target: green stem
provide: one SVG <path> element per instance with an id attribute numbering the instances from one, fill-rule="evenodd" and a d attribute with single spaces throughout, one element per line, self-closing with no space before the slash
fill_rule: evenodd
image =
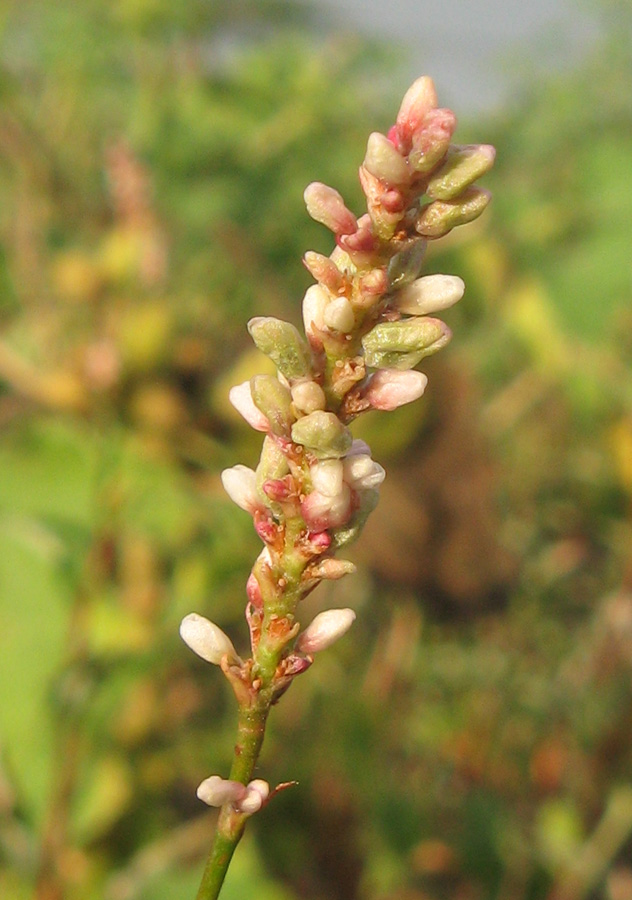
<path id="1" fill-rule="evenodd" d="M 234 852 L 244 832 L 247 816 L 236 811 L 231 804 L 227 804 L 221 809 L 215 834 L 206 863 L 196 900 L 214 900 L 218 897 Z M 259 699 L 257 705 L 248 707 L 240 707 L 236 745 L 229 779 L 246 784 L 252 779 L 265 734 L 266 722 L 270 707 L 269 701 Z"/>

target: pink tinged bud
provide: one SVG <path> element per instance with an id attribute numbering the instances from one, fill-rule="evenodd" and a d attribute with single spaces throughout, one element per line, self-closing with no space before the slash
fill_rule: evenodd
<path id="1" fill-rule="evenodd" d="M 294 677 L 305 672 L 312 664 L 312 660 L 303 656 L 299 656 L 291 653 L 284 661 L 283 675 Z"/>
<path id="2" fill-rule="evenodd" d="M 238 782 L 221 778 L 220 776 L 213 775 L 203 781 L 199 786 L 197 790 L 197 794 L 198 798 L 208 805 L 214 807 L 220 807 L 227 803 L 237 803 L 247 796 L 247 788 L 242 784 Z"/>
<path id="3" fill-rule="evenodd" d="M 339 237 L 339 243 L 342 248 L 351 255 L 358 254 L 370 254 L 377 250 L 378 244 L 371 228 L 370 221 L 359 227 L 355 233 L 347 235 L 343 235 Z"/>
<path id="4" fill-rule="evenodd" d="M 294 480 L 290 474 L 280 479 L 272 479 L 264 481 L 262 485 L 262 489 L 265 494 L 272 502 L 281 503 L 287 501 L 296 489 Z"/>
<path id="5" fill-rule="evenodd" d="M 351 515 L 351 492 L 348 486 L 343 483 L 340 492 L 334 496 L 330 496 L 314 491 L 307 495 L 301 504 L 301 513 L 306 524 L 310 530 L 319 531 L 324 531 L 330 528 L 336 528 L 346 523 Z"/>
<path id="6" fill-rule="evenodd" d="M 352 609 L 341 609 L 327 610 L 317 615 L 311 623 L 299 636 L 296 646 L 299 651 L 311 655 L 327 648 L 334 643 L 348 631 L 357 616 Z"/>
<path id="7" fill-rule="evenodd" d="M 296 443 L 308 447 L 317 457 L 332 458 L 344 457 L 352 445 L 352 437 L 350 432 L 340 421 L 334 413 L 318 410 L 298 420 L 292 427 L 292 440 Z"/>
<path id="8" fill-rule="evenodd" d="M 252 514 L 258 509 L 262 509 L 263 505 L 257 493 L 256 479 L 256 473 L 246 466 L 239 464 L 225 470 L 220 474 L 223 486 L 230 499 L 241 508 Z"/>
<path id="9" fill-rule="evenodd" d="M 412 138 L 412 149 L 408 157 L 411 168 L 419 174 L 428 174 L 442 161 L 449 149 L 452 136 L 456 127 L 456 118 L 453 112 L 447 109 L 433 109 L 428 114 Z"/>
<path id="10" fill-rule="evenodd" d="M 295 419 L 291 407 L 292 400 L 290 390 L 280 383 L 278 379 L 271 375 L 256 375 L 250 381 L 251 394 L 255 405 L 265 417 L 273 434 L 281 436 L 289 436 L 290 428 Z"/>
<path id="11" fill-rule="evenodd" d="M 495 148 L 490 145 L 471 145 L 450 148 L 445 160 L 437 171 L 433 175 L 426 188 L 426 194 L 433 199 L 450 200 L 460 195 L 465 189 L 492 168 L 495 158 Z"/>
<path id="12" fill-rule="evenodd" d="M 380 369 L 372 375 L 363 395 L 374 409 L 386 411 L 391 411 L 417 399 L 424 393 L 428 380 L 426 375 L 415 370 L 402 371 L 394 369 Z"/>
<path id="13" fill-rule="evenodd" d="M 385 293 L 388 288 L 388 278 L 386 268 L 376 268 L 361 277 L 360 281 L 359 290 L 362 295 L 371 295 L 373 299 Z"/>
<path id="14" fill-rule="evenodd" d="M 257 779 L 247 784 L 245 796 L 235 804 L 237 811 L 247 815 L 251 815 L 259 811 L 269 794 L 269 784 L 261 779 Z"/>
<path id="15" fill-rule="evenodd" d="M 265 432 L 269 431 L 269 424 L 267 419 L 253 402 L 249 380 L 239 385 L 232 387 L 229 392 L 229 400 L 233 406 L 242 416 L 251 427 L 258 431 Z"/>
<path id="16" fill-rule="evenodd" d="M 382 466 L 377 463 L 367 454 L 359 454 L 346 457 L 343 463 L 344 481 L 355 491 L 361 491 L 375 489 L 383 482 L 386 473 Z"/>
<path id="17" fill-rule="evenodd" d="M 450 329 L 440 320 L 428 317 L 415 317 L 394 322 L 383 322 L 376 326 L 362 340 L 367 365 L 376 368 L 393 368 L 401 370 L 411 369 L 423 358 L 436 352 L 444 346 L 451 338 Z"/>
<path id="18" fill-rule="evenodd" d="M 344 279 L 342 274 L 333 260 L 319 253 L 313 251 L 309 251 L 305 253 L 303 260 L 305 266 L 315 279 L 332 293 L 337 294 L 343 286 Z"/>
<path id="19" fill-rule="evenodd" d="M 262 607 L 263 601 L 261 589 L 256 577 L 251 573 L 248 578 L 246 585 L 246 591 L 248 599 L 253 606 L 258 609 Z"/>
<path id="20" fill-rule="evenodd" d="M 309 533 L 308 540 L 309 549 L 316 554 L 321 554 L 325 552 L 331 544 L 331 537 L 327 531 L 315 531 Z"/>
<path id="21" fill-rule="evenodd" d="M 352 305 L 347 298 L 342 296 L 332 299 L 324 311 L 324 321 L 326 326 L 332 330 L 346 334 L 351 332 L 355 325 L 355 317 Z"/>
<path id="22" fill-rule="evenodd" d="M 334 497 L 341 492 L 343 485 L 343 464 L 341 460 L 337 459 L 327 459 L 319 462 L 310 467 L 310 473 L 313 489 L 326 496 L 330 497 Z"/>
<path id="23" fill-rule="evenodd" d="M 310 370 L 310 362 L 308 349 L 298 331 L 292 324 L 272 317 L 255 317 L 248 322 L 248 330 L 257 348 L 271 359 L 282 374 L 289 380 L 307 376 Z"/>
<path id="24" fill-rule="evenodd" d="M 437 107 L 437 96 L 433 80 L 425 75 L 416 80 L 404 95 L 396 121 L 396 129 L 399 143 L 406 153 L 410 148 L 413 134 L 420 126 L 427 113 L 432 109 Z"/>
<path id="25" fill-rule="evenodd" d="M 191 613 L 184 618 L 180 626 L 180 634 L 184 642 L 199 656 L 206 661 L 215 665 L 219 665 L 226 654 L 231 663 L 240 664 L 241 662 L 230 639 L 219 627 L 207 619 L 195 613 Z"/>
<path id="26" fill-rule="evenodd" d="M 391 305 L 403 313 L 414 315 L 425 315 L 429 313 L 437 312 L 452 306 L 462 298 L 465 288 L 463 280 L 457 276 L 436 274 L 425 276 L 402 288 L 394 297 Z"/>
<path id="27" fill-rule="evenodd" d="M 326 397 L 322 387 L 313 381 L 297 382 L 291 389 L 292 400 L 296 409 L 300 412 L 306 414 L 319 410 L 324 410 L 326 403 Z"/>
<path id="28" fill-rule="evenodd" d="M 405 198 L 398 190 L 390 190 L 381 195 L 380 201 L 383 208 L 387 213 L 395 214 L 399 219 L 399 214 L 403 213 L 405 206 Z"/>
<path id="29" fill-rule="evenodd" d="M 270 518 L 268 513 L 255 512 L 254 517 L 254 523 L 256 532 L 263 542 L 269 544 L 274 543 L 278 536 L 278 528 L 274 521 Z"/>
<path id="30" fill-rule="evenodd" d="M 377 131 L 369 136 L 366 153 L 363 165 L 369 172 L 389 186 L 402 186 L 408 184 L 410 177 L 410 170 L 406 160 L 400 154 L 387 137 Z"/>
<path id="31" fill-rule="evenodd" d="M 415 224 L 416 231 L 423 236 L 430 239 L 436 239 L 445 235 L 455 227 L 468 223 L 479 217 L 490 202 L 491 194 L 487 191 L 470 187 L 456 199 L 445 201 L 437 200 L 421 209 L 420 215 Z"/>
<path id="32" fill-rule="evenodd" d="M 308 213 L 314 220 L 324 225 L 337 235 L 348 235 L 354 233 L 357 229 L 357 221 L 354 215 L 345 205 L 342 196 L 334 189 L 320 182 L 313 182 L 305 189 L 304 198 Z"/>

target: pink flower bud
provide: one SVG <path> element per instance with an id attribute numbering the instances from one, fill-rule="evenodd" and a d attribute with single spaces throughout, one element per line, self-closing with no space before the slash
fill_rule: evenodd
<path id="1" fill-rule="evenodd" d="M 253 515 L 256 509 L 261 511 L 264 507 L 257 493 L 256 482 L 256 473 L 251 469 L 243 465 L 239 464 L 225 470 L 221 474 L 222 483 L 227 494 L 239 507 Z"/>
<path id="2" fill-rule="evenodd" d="M 422 76 L 413 83 L 404 96 L 396 120 L 396 129 L 399 145 L 398 149 L 408 153 L 410 149 L 413 134 L 420 126 L 424 118 L 429 111 L 437 106 L 437 97 L 435 87 L 432 79 L 426 76 Z"/>
<path id="3" fill-rule="evenodd" d="M 263 601 L 261 589 L 259 583 L 253 573 L 251 573 L 248 578 L 246 585 L 246 591 L 248 599 L 253 606 L 258 609 L 262 607 Z"/>
<path id="4" fill-rule="evenodd" d="M 199 656 L 206 661 L 215 665 L 219 665 L 226 654 L 230 662 L 239 664 L 242 660 L 237 656 L 234 646 L 226 634 L 216 625 L 204 617 L 192 612 L 184 618 L 180 626 L 180 634 L 184 642 Z"/>
<path id="5" fill-rule="evenodd" d="M 311 623 L 299 636 L 296 646 L 301 652 L 311 655 L 327 648 L 345 634 L 357 616 L 353 610 L 346 608 L 325 611 L 317 615 Z"/>
<path id="6" fill-rule="evenodd" d="M 357 223 L 356 218 L 353 214 L 345 205 L 342 196 L 334 189 L 320 182 L 313 182 L 305 189 L 304 198 L 309 215 L 316 221 L 324 225 L 337 235 L 348 235 L 354 233 L 357 229 Z"/>
<path id="7" fill-rule="evenodd" d="M 305 497 L 301 505 L 301 513 L 305 522 L 310 530 L 319 531 L 324 531 L 330 528 L 336 528 L 346 523 L 351 515 L 351 492 L 348 486 L 343 484 L 340 492 L 335 496 L 328 496 L 317 491 L 313 491 Z"/>
<path id="8" fill-rule="evenodd" d="M 377 131 L 369 136 L 366 153 L 363 165 L 369 172 L 389 186 L 400 186 L 408 184 L 410 177 L 410 171 L 406 159 L 400 154 L 387 137 Z"/>
<path id="9" fill-rule="evenodd" d="M 334 294 L 337 294 L 343 285 L 344 279 L 342 274 L 333 260 L 319 253 L 313 251 L 309 251 L 304 254 L 303 262 L 308 270 L 316 280 Z"/>
<path id="10" fill-rule="evenodd" d="M 428 380 L 426 375 L 415 370 L 402 371 L 395 369 L 380 369 L 372 375 L 363 394 L 373 408 L 378 410 L 391 411 L 417 399 L 423 395 Z"/>
<path id="11" fill-rule="evenodd" d="M 418 173 L 423 174 L 431 172 L 441 161 L 448 151 L 453 133 L 456 127 L 456 118 L 453 112 L 447 109 L 434 109 L 429 112 L 413 135 L 412 140 L 412 149 L 408 157 L 410 166 Z"/>
<path id="12" fill-rule="evenodd" d="M 259 409 L 255 406 L 252 396 L 250 382 L 247 381 L 231 388 L 229 392 L 229 400 L 233 406 L 243 417 L 249 425 L 257 431 L 266 432 L 269 430 L 269 424 L 267 419 Z"/>
<path id="13" fill-rule="evenodd" d="M 220 807 L 227 803 L 236 803 L 244 799 L 247 794 L 247 788 L 242 784 L 238 782 L 221 778 L 220 776 L 213 775 L 203 781 L 197 789 L 197 794 L 198 798 L 208 805 L 214 807 Z"/>
<path id="14" fill-rule="evenodd" d="M 315 531 L 308 534 L 308 544 L 310 549 L 316 554 L 325 553 L 331 544 L 331 537 L 327 531 Z"/>
<path id="15" fill-rule="evenodd" d="M 401 312 L 413 315 L 424 315 L 442 310 L 451 306 L 462 298 L 465 288 L 463 280 L 457 276 L 436 274 L 424 276 L 405 286 L 393 297 L 392 306 Z"/>

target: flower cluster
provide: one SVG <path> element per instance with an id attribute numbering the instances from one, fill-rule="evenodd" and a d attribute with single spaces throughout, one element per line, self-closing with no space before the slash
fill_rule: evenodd
<path id="1" fill-rule="evenodd" d="M 222 472 L 223 486 L 233 501 L 250 514 L 264 546 L 248 579 L 246 615 L 250 630 L 252 658 L 242 661 L 227 636 L 205 618 L 192 614 L 182 622 L 182 638 L 204 659 L 221 666 L 232 685 L 241 708 L 268 708 L 312 662 L 314 656 L 347 631 L 356 615 L 349 609 L 322 612 L 302 633 L 295 617 L 298 603 L 324 579 L 337 579 L 355 570 L 352 563 L 335 555 L 358 535 L 375 504 L 385 474 L 365 443 L 353 439 L 349 426 L 353 419 L 369 409 L 393 410 L 422 396 L 428 379 L 414 367 L 444 346 L 452 336 L 447 326 L 433 315 L 455 304 L 465 292 L 462 280 L 454 275 L 421 275 L 427 243 L 478 217 L 489 202 L 489 194 L 473 185 L 494 163 L 494 149 L 486 145 L 455 145 L 451 141 L 456 122 L 453 112 L 438 107 L 433 81 L 423 76 L 406 93 L 394 125 L 387 135 L 371 133 L 359 178 L 367 200 L 367 212 L 357 219 L 335 189 L 316 182 L 304 191 L 308 214 L 334 232 L 336 246 L 330 257 L 307 251 L 303 262 L 316 281 L 306 292 L 302 307 L 305 336 L 291 324 L 272 317 L 254 317 L 247 326 L 254 343 L 276 366 L 278 376 L 258 375 L 230 390 L 230 401 L 251 426 L 264 434 L 262 453 L 256 471 L 239 464 Z M 240 784 L 213 776 L 200 786 L 200 797 L 211 804 L 231 803 L 244 812 L 263 802 L 259 781 Z"/>

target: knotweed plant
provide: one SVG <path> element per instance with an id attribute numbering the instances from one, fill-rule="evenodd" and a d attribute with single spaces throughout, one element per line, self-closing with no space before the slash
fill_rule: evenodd
<path id="1" fill-rule="evenodd" d="M 275 363 L 277 375 L 260 374 L 230 390 L 230 400 L 248 423 L 265 436 L 256 471 L 239 464 L 222 472 L 223 485 L 231 499 L 251 516 L 263 546 L 247 581 L 245 614 L 250 633 L 250 657 L 241 659 L 228 636 L 218 626 L 196 613 L 186 616 L 181 625 L 181 637 L 202 659 L 219 666 L 231 685 L 238 704 L 237 739 L 229 778 L 211 774 L 198 787 L 198 798 L 221 811 L 197 900 L 217 898 L 232 856 L 249 817 L 260 810 L 284 784 L 271 791 L 267 782 L 253 777 L 271 709 L 298 676 L 310 669 L 315 657 L 343 635 L 356 617 L 351 609 L 333 609 L 320 613 L 302 632 L 296 616 L 300 601 L 324 580 L 337 580 L 354 571 L 354 564 L 340 556 L 361 531 L 369 513 L 375 508 L 385 472 L 364 442 L 354 439 L 348 425 L 367 409 L 392 410 L 421 397 L 428 378 L 414 367 L 449 342 L 451 331 L 435 314 L 459 301 L 464 291 L 463 281 L 455 275 L 421 275 L 427 243 L 478 217 L 490 201 L 489 193 L 473 185 L 494 164 L 493 146 L 452 144 L 456 120 L 451 110 L 439 108 L 432 79 L 422 76 L 407 91 L 389 134 L 371 133 L 359 175 L 368 211 L 357 219 L 336 190 L 321 183 L 310 183 L 304 194 L 309 215 L 334 233 L 336 246 L 329 257 L 308 251 L 302 260 L 316 282 L 308 289 L 303 300 L 304 337 L 292 324 L 272 317 L 254 317 L 247 326 L 255 345 Z"/>

